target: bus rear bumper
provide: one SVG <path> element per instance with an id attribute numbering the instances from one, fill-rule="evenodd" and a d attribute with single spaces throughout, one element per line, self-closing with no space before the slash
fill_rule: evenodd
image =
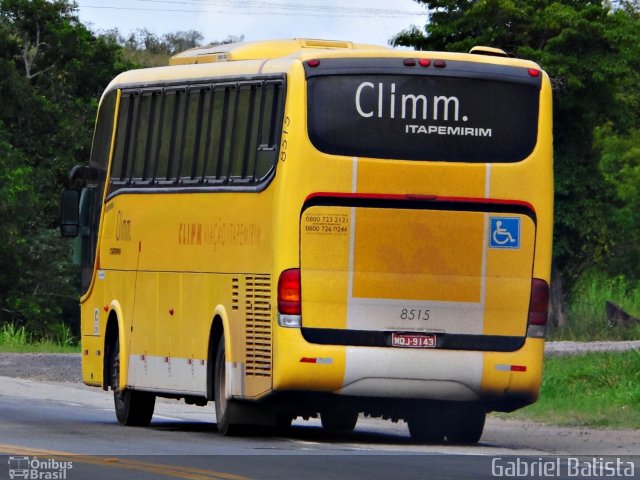
<path id="1" fill-rule="evenodd" d="M 405 398 L 439 400 L 457 399 L 459 401 L 476 401 L 481 399 L 481 395 L 475 390 L 460 381 L 419 379 L 398 379 L 374 377 L 359 379 L 341 389 L 335 393 L 353 396 L 369 396 L 385 398 Z"/>
<path id="2" fill-rule="evenodd" d="M 544 339 L 526 338 L 523 347 L 514 352 L 472 351 L 432 349 L 395 348 L 322 345 L 308 343 L 292 329 L 287 332 L 290 342 L 283 342 L 280 352 L 287 352 L 274 355 L 273 388 L 275 392 L 300 391 L 333 393 L 338 396 L 431 401 L 479 402 L 488 404 L 491 410 L 509 411 L 534 402 L 538 396 L 541 380 Z"/>
<path id="3" fill-rule="evenodd" d="M 375 348 L 347 347 L 344 379 L 341 387 L 335 393 L 348 395 L 439 400 L 478 400 L 481 395 L 482 369 L 482 353 L 469 351 L 431 350 L 395 348 Z"/>

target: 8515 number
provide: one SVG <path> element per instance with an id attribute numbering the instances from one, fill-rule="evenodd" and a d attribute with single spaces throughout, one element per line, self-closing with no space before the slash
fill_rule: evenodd
<path id="1" fill-rule="evenodd" d="M 414 309 L 402 308 L 399 317 L 402 320 L 407 320 L 411 321 L 415 320 L 420 321 L 428 321 L 430 318 L 430 309 Z"/>

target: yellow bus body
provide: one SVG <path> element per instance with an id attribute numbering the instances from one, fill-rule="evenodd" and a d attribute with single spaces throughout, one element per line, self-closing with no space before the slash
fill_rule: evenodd
<path id="1" fill-rule="evenodd" d="M 547 76 L 536 64 L 524 60 L 467 54 L 402 51 L 376 47 L 294 40 L 188 51 L 173 58 L 172 66 L 126 72 L 113 80 L 106 92 L 117 92 L 109 157 L 114 157 L 121 95 L 129 86 L 153 86 L 265 75 L 281 75 L 286 84 L 277 162 L 273 176 L 260 191 L 184 191 L 104 190 L 92 281 L 81 300 L 82 320 L 83 377 L 85 384 L 108 387 L 107 322 L 116 322 L 120 348 L 119 385 L 160 395 L 212 400 L 212 364 L 215 360 L 214 332 L 224 332 L 228 397 L 237 400 L 269 400 L 284 392 L 363 398 L 359 411 L 369 411 L 366 399 L 480 402 L 490 410 L 511 410 L 535 401 L 540 388 L 544 339 L 528 330 L 527 319 L 533 277 L 549 284 L 553 209 L 551 87 Z M 311 60 L 368 59 L 428 59 L 535 70 L 541 74 L 535 148 L 517 163 L 394 160 L 322 153 L 309 141 L 306 64 Z M 475 338 L 519 337 L 518 348 L 405 348 L 310 341 L 302 328 L 286 328 L 278 324 L 278 278 L 286 269 L 301 269 L 302 325 L 311 332 L 326 335 L 373 330 L 471 335 Z M 518 218 L 519 249 L 490 248 L 488 221 L 495 210 L 499 218 Z M 387 316 L 416 315 L 420 309 L 424 326 L 395 328 Z M 442 200 L 444 207 L 431 210 L 428 203 Z M 321 410 L 322 395 L 309 411 Z M 364 204 L 368 201 L 390 202 L 381 206 Z M 114 175 L 111 167 L 106 173 L 107 185 Z M 333 194 L 342 200 L 330 205 Z M 415 207 L 404 208 L 405 199 Z"/>

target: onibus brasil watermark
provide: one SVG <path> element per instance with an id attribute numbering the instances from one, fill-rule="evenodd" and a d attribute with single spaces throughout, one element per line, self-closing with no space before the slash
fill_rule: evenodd
<path id="1" fill-rule="evenodd" d="M 591 457 L 560 457 L 548 458 L 538 457 L 534 458 L 528 457 L 512 457 L 508 458 L 496 457 L 492 459 L 491 471 L 493 478 L 543 478 L 564 477 L 585 479 L 589 478 L 635 478 L 635 466 L 634 462 L 619 458 Z"/>
<path id="2" fill-rule="evenodd" d="M 38 459 L 37 457 L 19 456 L 10 456 L 8 460 L 9 472 L 9 476 L 10 480 L 17 479 L 44 480 L 67 480 L 67 472 L 73 468 L 73 462 L 53 459 Z"/>

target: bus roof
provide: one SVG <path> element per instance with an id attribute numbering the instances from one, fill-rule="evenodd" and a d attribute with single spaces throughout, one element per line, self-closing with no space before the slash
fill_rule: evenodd
<path id="1" fill-rule="evenodd" d="M 170 82 L 229 76 L 250 76 L 259 73 L 286 73 L 294 62 L 315 58 L 344 57 L 390 57 L 433 58 L 434 55 L 443 60 L 458 60 L 508 65 L 540 69 L 537 64 L 527 60 L 505 57 L 501 51 L 487 47 L 478 47 L 473 53 L 433 52 L 395 49 L 384 46 L 355 43 L 348 41 L 305 39 L 284 39 L 230 44 L 194 48 L 177 54 L 170 59 L 169 66 L 136 69 L 121 73 L 111 82 L 105 91 L 124 86 L 144 85 L 148 86 Z"/>
<path id="2" fill-rule="evenodd" d="M 195 64 L 242 60 L 270 59 L 284 57 L 307 49 L 324 50 L 389 50 L 388 47 L 366 44 L 358 44 L 348 41 L 309 39 L 286 39 L 284 40 L 276 40 L 226 44 L 193 48 L 177 54 L 170 59 L 169 65 Z"/>

